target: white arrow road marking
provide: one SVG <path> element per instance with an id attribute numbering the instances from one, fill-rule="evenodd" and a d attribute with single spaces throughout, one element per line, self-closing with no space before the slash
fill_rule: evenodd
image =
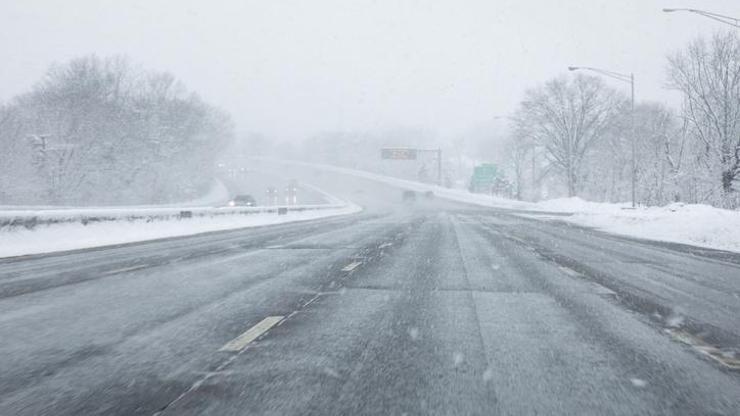
<path id="1" fill-rule="evenodd" d="M 238 352 L 245 348 L 248 344 L 256 339 L 278 323 L 283 320 L 284 316 L 268 316 L 245 332 L 223 346 L 219 351 Z"/>

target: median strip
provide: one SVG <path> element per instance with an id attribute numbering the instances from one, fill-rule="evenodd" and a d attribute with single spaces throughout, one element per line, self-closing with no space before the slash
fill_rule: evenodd
<path id="1" fill-rule="evenodd" d="M 284 316 L 268 316 L 242 334 L 223 346 L 219 351 L 234 352 L 238 352 L 242 350 L 251 342 L 255 340 L 281 321 L 283 320 Z"/>

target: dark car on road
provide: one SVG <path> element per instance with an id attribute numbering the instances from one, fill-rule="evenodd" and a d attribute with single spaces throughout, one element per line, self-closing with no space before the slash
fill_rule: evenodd
<path id="1" fill-rule="evenodd" d="M 237 195 L 229 202 L 229 206 L 233 207 L 240 206 L 252 207 L 257 205 L 255 198 L 250 195 Z"/>

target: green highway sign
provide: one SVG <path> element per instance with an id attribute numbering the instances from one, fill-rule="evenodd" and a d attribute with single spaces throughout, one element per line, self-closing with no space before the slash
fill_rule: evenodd
<path id="1" fill-rule="evenodd" d="M 492 182 L 496 178 L 498 170 L 496 164 L 486 163 L 474 167 L 473 177 L 473 181 L 478 182 Z"/>
<path id="2" fill-rule="evenodd" d="M 381 159 L 404 160 L 417 160 L 417 149 L 409 148 L 382 148 L 381 151 Z"/>
<path id="3" fill-rule="evenodd" d="M 498 170 L 496 165 L 491 163 L 485 163 L 474 167 L 473 175 L 472 175 L 470 183 L 470 190 L 473 192 L 490 192 L 494 184 L 498 177 Z"/>

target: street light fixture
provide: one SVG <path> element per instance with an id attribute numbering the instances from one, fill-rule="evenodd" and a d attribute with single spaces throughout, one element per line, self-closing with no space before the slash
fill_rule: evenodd
<path id="1" fill-rule="evenodd" d="M 736 28 L 740 28 L 740 19 L 711 12 L 706 11 L 702 10 L 685 8 L 665 8 L 661 10 L 666 13 L 679 12 L 687 12 L 697 14 L 722 23 L 732 26 Z"/>
<path id="2" fill-rule="evenodd" d="M 636 204 L 636 155 L 635 110 L 634 79 L 634 73 L 626 74 L 590 67 L 570 66 L 569 65 L 568 70 L 573 71 L 583 70 L 595 72 L 608 77 L 630 84 L 631 94 L 630 117 L 631 131 L 632 135 L 631 142 L 631 190 L 632 208 L 635 208 Z"/>

